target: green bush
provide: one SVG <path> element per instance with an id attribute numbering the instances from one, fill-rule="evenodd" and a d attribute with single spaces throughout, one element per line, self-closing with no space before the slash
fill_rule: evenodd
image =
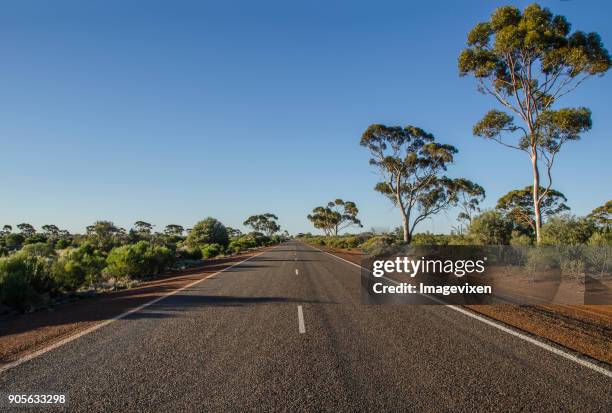
<path id="1" fill-rule="evenodd" d="M 16 233 L 10 233 L 6 235 L 5 234 L 4 240 L 5 246 L 10 249 L 14 249 L 19 248 L 23 245 L 24 241 L 24 239 L 23 235 Z"/>
<path id="2" fill-rule="evenodd" d="M 475 244 L 486 245 L 508 245 L 511 238 L 513 226 L 512 222 L 506 218 L 498 211 L 490 210 L 492 211 L 486 211 L 475 217 L 472 221 L 470 225 L 468 234 Z"/>
<path id="3" fill-rule="evenodd" d="M 56 254 L 52 246 L 46 243 L 31 243 L 33 244 L 23 245 L 25 246 L 21 249 L 20 253 L 30 256 L 43 257 L 52 257 Z"/>
<path id="4" fill-rule="evenodd" d="M 106 259 L 107 267 L 103 270 L 106 275 L 122 279 L 140 279 L 161 273 L 173 263 L 174 257 L 171 251 L 167 247 L 154 246 L 146 241 L 140 241 L 135 244 L 113 248 Z"/>
<path id="5" fill-rule="evenodd" d="M 375 236 L 362 243 L 360 246 L 361 249 L 369 253 L 374 253 L 372 252 L 378 251 L 387 247 L 394 244 L 396 240 L 394 237 L 387 235 L 378 235 L 380 236 Z"/>
<path id="6" fill-rule="evenodd" d="M 56 250 L 61 250 L 70 247 L 72 244 L 71 240 L 63 238 L 61 239 L 60 239 L 56 242 L 55 247 Z"/>
<path id="7" fill-rule="evenodd" d="M 91 285 L 101 280 L 101 275 L 106 263 L 105 258 L 100 251 L 95 249 L 91 244 L 86 244 L 76 249 L 71 249 L 64 252 L 54 264 L 52 274 L 54 280 L 64 291 L 72 291 L 84 285 Z"/>
<path id="8" fill-rule="evenodd" d="M 0 303 L 17 309 L 21 311 L 37 304 L 42 300 L 44 295 L 56 291 L 56 286 L 50 275 L 51 259 L 21 252 L 5 258 L 0 258 Z"/>
<path id="9" fill-rule="evenodd" d="M 607 232 L 603 233 L 599 232 L 595 232 L 589 239 L 587 243 L 590 246 L 612 246 L 612 232 Z"/>
<path id="10" fill-rule="evenodd" d="M 515 246 L 527 246 L 532 245 L 533 241 L 532 237 L 518 231 L 512 231 L 512 233 L 510 241 L 510 245 Z"/>
<path id="11" fill-rule="evenodd" d="M 201 249 L 202 257 L 205 258 L 211 258 L 215 257 L 219 255 L 223 252 L 223 248 L 221 245 L 217 244 L 205 244 Z"/>
<path id="12" fill-rule="evenodd" d="M 179 259 L 196 260 L 202 259 L 202 252 L 200 248 L 196 247 L 186 247 L 188 248 L 183 248 L 178 250 L 177 252 L 178 256 Z"/>
<path id="13" fill-rule="evenodd" d="M 225 247 L 229 244 L 229 238 L 227 228 L 219 221 L 210 217 L 195 224 L 189 233 L 186 240 L 187 244 L 191 247 L 200 247 L 206 244 L 218 244 Z"/>
<path id="14" fill-rule="evenodd" d="M 560 267 L 560 256 L 559 252 L 549 247 L 537 247 L 527 249 L 527 255 L 525 265 L 527 271 L 532 274 L 543 271 L 548 271 Z"/>
<path id="15" fill-rule="evenodd" d="M 451 239 L 449 235 L 441 234 L 433 234 L 428 232 L 426 233 L 420 233 L 414 234 L 411 241 L 411 245 L 422 245 L 426 246 L 439 245 L 448 245 Z"/>
<path id="16" fill-rule="evenodd" d="M 584 218 L 578 218 L 569 214 L 565 214 L 559 216 L 551 217 L 542 227 L 542 243 L 549 245 L 578 245 L 587 243 L 595 231 L 595 227 L 591 220 Z"/>

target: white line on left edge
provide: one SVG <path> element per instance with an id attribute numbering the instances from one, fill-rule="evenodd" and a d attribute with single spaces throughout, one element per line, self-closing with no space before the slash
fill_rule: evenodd
<path id="1" fill-rule="evenodd" d="M 298 305 L 298 318 L 299 332 L 300 334 L 304 334 L 306 332 L 304 319 L 303 314 L 302 306 L 300 305 Z"/>
<path id="2" fill-rule="evenodd" d="M 172 291 L 165 295 L 143 304 L 133 309 L 127 311 L 110 319 L 97 324 L 87 329 L 54 343 L 49 346 L 26 355 L 21 358 L 0 367 L 0 375 L 6 371 L 18 366 L 23 363 L 42 355 L 52 350 L 60 347 L 78 338 L 82 337 L 116 321 L 124 318 L 156 303 L 166 298 L 193 286 L 225 271 L 273 249 L 278 248 L 276 246 L 268 250 L 256 254 L 219 271 L 202 278 L 180 288 Z"/>

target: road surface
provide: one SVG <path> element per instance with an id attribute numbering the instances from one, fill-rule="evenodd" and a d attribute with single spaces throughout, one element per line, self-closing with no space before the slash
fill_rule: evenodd
<path id="1" fill-rule="evenodd" d="M 360 269 L 335 257 L 298 242 L 288 242 L 176 294 L 0 374 L 1 394 L 66 394 L 68 401 L 65 410 L 89 412 L 108 411 L 409 411 L 609 411 L 612 401 L 612 379 L 602 374 L 444 306 L 379 305 L 369 306 L 360 304 Z"/>

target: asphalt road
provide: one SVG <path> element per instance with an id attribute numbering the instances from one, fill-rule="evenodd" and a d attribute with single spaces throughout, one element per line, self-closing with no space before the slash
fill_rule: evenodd
<path id="1" fill-rule="evenodd" d="M 289 242 L 133 314 L 0 374 L 0 394 L 66 394 L 68 411 L 270 411 L 609 411 L 612 404 L 612 379 L 444 306 L 383 305 L 371 306 L 360 304 L 360 269 L 301 243 Z"/>

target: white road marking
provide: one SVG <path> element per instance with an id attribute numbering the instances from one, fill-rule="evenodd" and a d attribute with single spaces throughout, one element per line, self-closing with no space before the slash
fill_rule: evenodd
<path id="1" fill-rule="evenodd" d="M 300 334 L 304 334 L 306 332 L 304 319 L 302 307 L 301 305 L 298 305 L 298 316 L 299 332 Z"/>
<path id="2" fill-rule="evenodd" d="M 532 344 L 557 355 L 602 374 L 608 377 L 612 378 L 612 371 L 589 361 L 578 357 L 572 354 L 550 345 L 497 322 L 479 315 L 471 311 L 456 305 L 445 304 L 441 299 L 424 294 L 419 294 L 444 306 L 488 325 Z M 370 270 L 343 258 L 322 250 L 313 246 L 309 246 L 315 249 L 366 271 Z M 400 282 L 384 277 L 380 277 L 397 285 Z"/>
<path id="3" fill-rule="evenodd" d="M 128 316 L 144 309 L 166 298 L 191 287 L 203 281 L 219 274 L 225 271 L 273 249 L 278 247 L 276 246 L 272 248 L 261 252 L 221 270 L 166 294 L 125 312 L 108 320 L 104 321 L 89 328 L 59 341 L 37 351 L 27 354 L 21 358 L 0 367 L 0 374 L 21 364 L 44 354 L 52 350 L 60 347 L 70 342 L 95 331 L 118 320 L 122 319 Z"/>
<path id="4" fill-rule="evenodd" d="M 295 269 L 295 274 L 298 275 L 299 275 L 299 273 L 298 269 Z"/>

